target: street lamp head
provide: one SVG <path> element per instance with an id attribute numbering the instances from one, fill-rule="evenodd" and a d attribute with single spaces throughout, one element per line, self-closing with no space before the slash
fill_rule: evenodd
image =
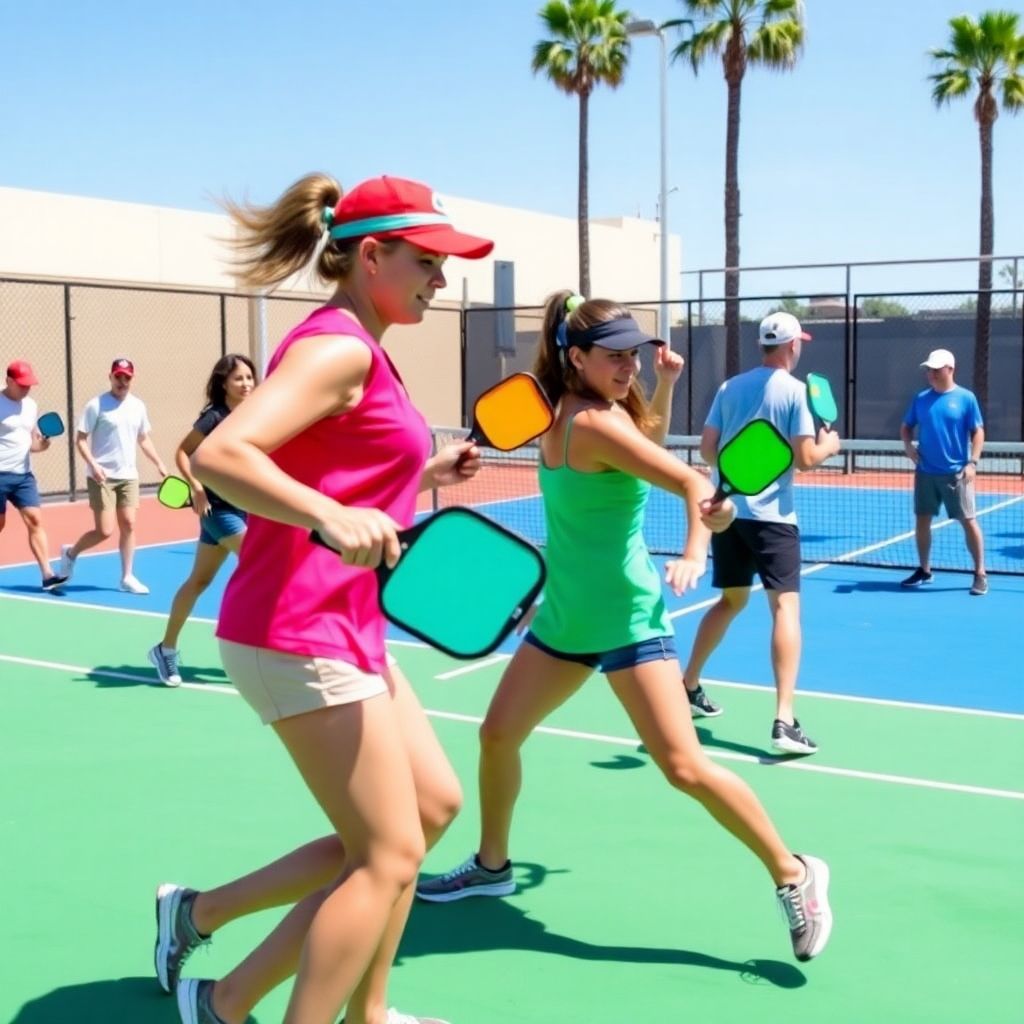
<path id="1" fill-rule="evenodd" d="M 626 23 L 625 30 L 627 35 L 660 35 L 661 30 L 658 27 L 652 20 L 634 20 Z"/>

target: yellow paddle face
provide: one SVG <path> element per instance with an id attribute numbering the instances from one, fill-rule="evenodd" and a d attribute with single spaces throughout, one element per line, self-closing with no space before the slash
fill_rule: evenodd
<path id="1" fill-rule="evenodd" d="M 502 451 L 511 451 L 543 434 L 553 423 L 553 409 L 537 380 L 530 374 L 518 373 L 509 377 L 480 396 L 474 405 L 474 426 L 472 435 L 487 445 Z"/>

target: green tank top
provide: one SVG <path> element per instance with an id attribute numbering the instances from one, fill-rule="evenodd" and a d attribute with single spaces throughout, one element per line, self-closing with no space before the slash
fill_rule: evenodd
<path id="1" fill-rule="evenodd" d="M 548 541 L 546 552 L 547 577 L 543 600 L 530 626 L 540 642 L 564 653 L 602 653 L 645 640 L 673 634 L 663 599 L 661 580 L 643 539 L 642 526 L 651 484 L 620 471 L 580 472 L 569 467 L 566 460 L 572 423 L 567 424 L 562 466 L 553 469 L 539 461 L 539 484 L 543 498 Z"/>

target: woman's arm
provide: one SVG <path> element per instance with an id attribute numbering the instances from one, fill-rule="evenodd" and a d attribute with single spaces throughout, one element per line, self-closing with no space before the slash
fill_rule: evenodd
<path id="1" fill-rule="evenodd" d="M 672 351 L 666 346 L 657 346 L 654 366 L 656 377 L 656 384 L 650 405 L 652 414 L 658 418 L 656 425 L 647 432 L 647 436 L 656 444 L 663 445 L 668 434 L 671 420 L 674 387 L 682 373 L 685 362 L 682 356 Z"/>
<path id="2" fill-rule="evenodd" d="M 288 475 L 274 463 L 269 454 L 319 420 L 355 408 L 362 398 L 364 382 L 371 366 L 371 350 L 352 336 L 317 336 L 298 340 L 288 350 L 274 372 L 199 445 L 192 457 L 193 473 L 231 503 L 269 519 L 319 532 L 327 543 L 341 552 L 347 564 L 376 566 L 383 555 L 390 566 L 398 560 L 397 524 L 380 510 L 344 506 Z"/>
<path id="3" fill-rule="evenodd" d="M 714 489 L 708 479 L 645 436 L 628 419 L 612 410 L 588 409 L 575 416 L 570 452 L 572 463 L 578 467 L 587 463 L 618 470 L 647 481 L 682 498 L 685 504 L 687 517 L 687 534 L 682 557 L 702 560 L 706 558 L 710 529 L 725 529 L 734 515 L 730 503 L 721 503 L 711 510 L 700 507 L 714 496 Z"/>

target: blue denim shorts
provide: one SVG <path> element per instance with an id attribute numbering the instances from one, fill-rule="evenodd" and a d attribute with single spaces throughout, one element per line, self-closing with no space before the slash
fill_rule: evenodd
<path id="1" fill-rule="evenodd" d="M 26 473 L 0 472 L 0 517 L 5 514 L 7 500 L 17 509 L 32 508 L 39 508 L 41 503 L 37 483 L 34 475 L 31 471 Z"/>
<path id="2" fill-rule="evenodd" d="M 674 636 L 669 635 L 648 639 L 604 652 L 592 653 L 566 653 L 555 650 L 538 639 L 531 630 L 524 637 L 525 642 L 551 656 L 559 659 L 578 663 L 606 673 L 635 667 L 651 661 L 676 659 L 676 649 Z"/>
<path id="3" fill-rule="evenodd" d="M 246 514 L 240 510 L 214 508 L 209 514 L 201 517 L 201 530 L 198 542 L 212 546 L 217 546 L 222 538 L 243 533 L 246 527 Z"/>

